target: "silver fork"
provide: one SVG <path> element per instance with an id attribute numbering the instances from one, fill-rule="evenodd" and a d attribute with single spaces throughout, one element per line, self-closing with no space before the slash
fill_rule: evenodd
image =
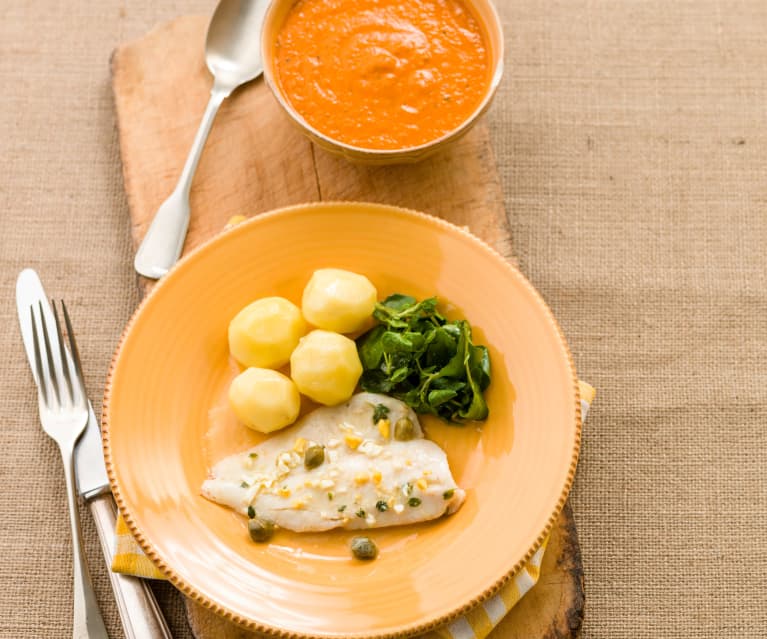
<path id="1" fill-rule="evenodd" d="M 39 381 L 38 399 L 40 418 L 44 431 L 58 444 L 63 462 L 73 543 L 74 575 L 74 596 L 73 639 L 108 639 L 108 635 L 96 600 L 84 553 L 76 498 L 73 461 L 75 444 L 84 430 L 88 420 L 88 403 L 80 360 L 68 312 L 62 299 L 61 303 L 71 354 L 67 352 L 55 303 L 51 303 L 55 324 L 56 349 L 51 346 L 53 330 L 47 324 L 42 304 L 38 304 L 37 314 L 34 305 L 30 307 L 33 335 L 36 376 Z"/>

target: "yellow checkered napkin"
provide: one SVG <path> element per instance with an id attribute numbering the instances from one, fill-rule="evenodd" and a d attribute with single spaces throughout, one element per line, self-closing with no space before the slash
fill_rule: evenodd
<path id="1" fill-rule="evenodd" d="M 546 548 L 548 538 L 529 561 L 499 593 L 445 627 L 437 631 L 444 639 L 484 639 L 508 612 L 538 581 L 542 559 Z M 164 579 L 164 576 L 144 553 L 131 534 L 121 515 L 117 520 L 114 560 L 112 566 L 112 571 L 146 578 Z M 595 396 L 595 389 L 584 382 L 580 382 L 580 390 L 583 420 L 586 417 L 589 407 Z"/>
<path id="2" fill-rule="evenodd" d="M 115 553 L 111 571 L 145 578 L 154 579 L 165 579 L 164 575 L 145 554 L 132 535 L 122 516 L 118 514 L 116 525 L 115 540 Z"/>

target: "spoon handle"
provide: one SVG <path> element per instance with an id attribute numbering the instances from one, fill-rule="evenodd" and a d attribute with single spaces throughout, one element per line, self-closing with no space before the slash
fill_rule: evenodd
<path id="1" fill-rule="evenodd" d="M 205 111 L 188 156 L 179 179 L 175 190 L 182 190 L 188 200 L 192 181 L 203 149 L 206 142 L 214 120 L 220 106 L 225 98 L 229 96 L 230 90 L 222 89 L 218 84 L 214 84 L 208 104 Z"/>
<path id="2" fill-rule="evenodd" d="M 176 263 L 182 251 L 189 223 L 190 208 L 189 203 L 189 194 L 194 175 L 203 149 L 217 112 L 222 102 L 230 94 L 230 89 L 214 84 L 209 101 L 185 164 L 175 189 L 159 208 L 135 256 L 134 267 L 138 273 L 152 279 L 159 279 Z"/>

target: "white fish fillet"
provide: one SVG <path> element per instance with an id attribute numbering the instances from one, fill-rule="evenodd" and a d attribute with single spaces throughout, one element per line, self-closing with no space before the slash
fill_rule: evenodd
<path id="1" fill-rule="evenodd" d="M 265 442 L 247 451 L 223 459 L 214 466 L 201 491 L 206 498 L 246 515 L 249 504 L 253 506 L 259 516 L 270 519 L 281 527 L 299 532 L 322 531 L 335 528 L 362 529 L 414 523 L 430 520 L 456 511 L 464 501 L 465 493 L 455 484 L 444 451 L 431 441 L 426 440 L 415 413 L 402 402 L 386 396 L 360 392 L 343 405 L 318 408 L 290 427 L 273 435 Z M 316 468 L 308 470 L 304 467 L 302 449 L 311 443 L 325 446 L 325 462 Z M 416 438 L 406 442 L 393 440 L 394 425 L 401 417 L 408 417 L 416 427 Z M 372 421 L 375 404 L 384 404 L 389 410 L 389 434 Z"/>

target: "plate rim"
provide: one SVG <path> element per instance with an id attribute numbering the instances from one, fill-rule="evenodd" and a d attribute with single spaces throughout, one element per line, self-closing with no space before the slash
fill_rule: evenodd
<path id="1" fill-rule="evenodd" d="M 573 484 L 581 447 L 582 421 L 579 383 L 573 358 L 565 336 L 553 313 L 543 297 L 516 265 L 512 263 L 488 243 L 464 227 L 435 216 L 406 207 L 363 201 L 322 201 L 295 204 L 258 213 L 232 226 L 227 226 L 182 257 L 173 267 L 142 299 L 124 328 L 117 343 L 108 368 L 103 395 L 101 416 L 102 447 L 110 487 L 119 511 L 134 538 L 149 559 L 178 590 L 198 604 L 231 622 L 249 630 L 283 639 L 400 639 L 425 633 L 444 626 L 461 617 L 499 592 L 529 561 L 542 545 L 552 530 L 566 502 Z M 339 207 L 349 209 L 371 207 L 424 221 L 460 235 L 503 265 L 527 290 L 542 309 L 546 318 L 553 329 L 565 354 L 571 378 L 575 405 L 575 422 L 574 445 L 565 482 L 557 502 L 544 527 L 526 553 L 510 570 L 473 598 L 448 612 L 422 621 L 401 626 L 385 632 L 353 633 L 307 633 L 284 629 L 242 616 L 204 595 L 183 579 L 159 556 L 129 511 L 117 480 L 112 457 L 109 416 L 114 375 L 127 339 L 143 310 L 185 264 L 214 245 L 250 226 L 275 217 L 313 209 L 331 209 Z"/>

